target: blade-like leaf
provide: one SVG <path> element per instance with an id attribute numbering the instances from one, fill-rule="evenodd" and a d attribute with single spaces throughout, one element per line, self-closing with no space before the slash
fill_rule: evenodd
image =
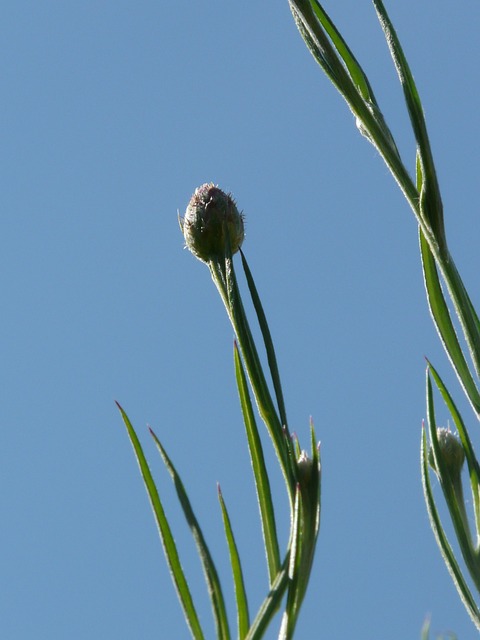
<path id="1" fill-rule="evenodd" d="M 225 268 L 230 316 L 236 332 L 241 352 L 245 363 L 246 369 L 255 398 L 259 412 L 267 428 L 271 438 L 285 478 L 289 499 L 293 502 L 294 469 L 289 453 L 289 446 L 290 440 L 280 419 L 270 393 L 265 377 L 241 298 L 234 267 L 232 259 L 226 259 Z"/>
<path id="2" fill-rule="evenodd" d="M 469 369 L 458 340 L 444 296 L 440 282 L 435 261 L 430 248 L 421 229 L 419 234 L 423 273 L 429 308 L 440 338 L 447 354 L 468 397 L 476 413 L 480 416 L 480 395 Z"/>
<path id="3" fill-rule="evenodd" d="M 219 485 L 218 488 L 218 495 L 221 508 L 227 542 L 229 550 L 235 593 L 237 609 L 238 638 L 241 640 L 247 635 L 250 624 L 249 617 L 248 604 L 243 575 L 240 559 L 231 524 L 227 509 Z"/>
<path id="4" fill-rule="evenodd" d="M 417 217 L 419 213 L 418 193 L 409 174 L 402 161 L 393 137 L 373 94 L 370 84 L 366 75 L 337 29 L 317 0 L 289 0 L 291 10 L 298 28 L 308 48 L 327 76 L 348 104 L 356 119 L 358 129 L 378 150 Z"/>
<path id="5" fill-rule="evenodd" d="M 234 358 L 235 372 L 243 417 L 245 425 L 250 456 L 259 506 L 263 535 L 271 585 L 279 572 L 280 565 L 280 557 L 275 518 L 274 508 L 272 499 L 269 479 L 265 463 L 262 446 L 257 427 L 249 394 L 247 382 L 236 344 L 234 350 Z"/>
<path id="6" fill-rule="evenodd" d="M 240 251 L 242 262 L 247 282 L 259 323 L 263 338 L 269 366 L 276 397 L 282 426 L 286 427 L 288 425 L 287 421 L 286 412 L 281 383 L 274 347 L 265 313 L 251 272 L 244 254 L 242 250 Z"/>
<path id="7" fill-rule="evenodd" d="M 194 513 L 180 477 L 162 445 L 153 431 L 150 430 L 151 434 L 174 483 L 175 488 L 187 522 L 192 532 L 202 564 L 212 606 L 217 632 L 217 637 L 227 640 L 230 638 L 230 633 L 224 599 L 217 571 L 214 562 L 197 519 Z"/>
<path id="8" fill-rule="evenodd" d="M 311 443 L 312 459 L 316 469 L 316 473 L 318 477 L 318 489 L 317 512 L 315 515 L 315 535 L 318 536 L 320 529 L 321 501 L 321 467 L 320 444 L 317 440 L 315 431 L 313 421 L 311 421 Z"/>
<path id="9" fill-rule="evenodd" d="M 203 640 L 204 637 L 191 595 L 179 558 L 176 546 L 154 481 L 137 435 L 127 415 L 120 405 L 116 402 L 127 430 L 128 435 L 134 451 L 157 524 L 165 555 L 176 591 L 184 612 L 186 621 L 195 640 Z"/>
<path id="10" fill-rule="evenodd" d="M 347 99 L 345 93 L 357 93 L 357 89 L 347 73 L 340 60 L 336 54 L 329 40 L 313 10 L 313 4 L 308 0 L 289 0 L 291 11 L 301 35 L 310 51 L 320 65 L 327 76 L 343 96 Z"/>
<path id="11" fill-rule="evenodd" d="M 443 206 L 420 97 L 397 35 L 381 0 L 373 0 L 382 27 L 403 88 L 406 102 L 417 143 L 417 188 L 419 195 L 418 207 L 412 206 L 422 229 L 425 239 L 428 243 L 444 279 L 465 337 L 476 373 L 480 376 L 480 321 L 447 247 L 443 216 Z"/>
<path id="12" fill-rule="evenodd" d="M 263 602 L 251 626 L 248 634 L 245 640 L 259 640 L 264 637 L 265 631 L 280 607 L 282 599 L 284 595 L 289 582 L 288 575 L 289 554 L 288 554 L 280 570 L 277 575 L 267 596 Z"/>
<path id="13" fill-rule="evenodd" d="M 292 500 L 292 469 L 288 451 L 287 441 L 267 384 L 239 291 L 232 258 L 227 256 L 224 261 L 220 260 L 210 260 L 209 265 L 212 277 L 220 293 L 236 335 L 244 360 L 247 372 L 260 415 L 266 426 L 281 466 L 290 500 Z"/>
<path id="14" fill-rule="evenodd" d="M 427 618 L 424 623 L 422 627 L 421 634 L 421 640 L 429 640 L 430 623 L 430 619 L 428 618 Z"/>
<path id="15" fill-rule="evenodd" d="M 374 5 L 402 85 L 406 103 L 418 147 L 422 165 L 423 181 L 423 187 L 421 195 L 421 208 L 420 213 L 424 215 L 424 220 L 433 231 L 437 241 L 441 246 L 446 248 L 446 243 L 443 219 L 443 209 L 438 182 L 421 102 L 415 82 L 394 27 L 383 4 L 382 0 L 373 0 Z"/>
<path id="16" fill-rule="evenodd" d="M 365 73 L 333 22 L 319 2 L 315 0 L 310 3 L 316 16 L 328 35 L 332 43 L 344 64 L 357 90 L 365 101 L 377 104 L 371 86 Z"/>
<path id="17" fill-rule="evenodd" d="M 301 497 L 300 488 L 297 484 L 296 498 L 294 508 L 290 543 L 289 547 L 290 555 L 290 559 L 288 572 L 289 576 L 289 580 L 287 600 L 282 620 L 279 636 L 279 640 L 288 640 L 292 638 L 299 611 L 301 600 L 299 592 L 300 570 L 303 551 L 303 503 Z"/>
<path id="18" fill-rule="evenodd" d="M 480 376 L 480 325 L 478 317 L 458 271 L 452 257 L 448 254 L 445 259 L 439 263 L 446 284 L 467 343 L 468 348 L 477 376 Z"/>
<path id="19" fill-rule="evenodd" d="M 473 447 L 468 432 L 461 415 L 456 406 L 448 390 L 433 365 L 427 359 L 429 370 L 451 414 L 465 453 L 470 472 L 475 474 L 478 482 L 480 475 L 480 468 L 474 452 Z"/>

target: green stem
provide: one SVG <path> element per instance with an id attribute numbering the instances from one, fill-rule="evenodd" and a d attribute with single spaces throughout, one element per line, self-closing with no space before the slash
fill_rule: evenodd
<path id="1" fill-rule="evenodd" d="M 290 0 L 291 9 L 300 31 L 308 47 L 327 75 L 343 97 L 360 124 L 360 129 L 378 151 L 404 195 L 414 214 L 433 255 L 452 300 L 469 349 L 476 373 L 480 376 L 480 323 L 447 246 L 442 222 L 441 201 L 434 172 L 433 161 L 419 98 L 397 37 L 381 0 L 373 0 L 389 44 L 405 94 L 417 141 L 421 143 L 422 161 L 428 171 L 431 196 L 428 201 L 438 210 L 429 212 L 429 217 L 423 210 L 420 194 L 401 159 L 396 146 L 377 106 L 368 81 L 333 25 L 329 22 L 329 35 L 325 32 L 319 17 L 326 23 L 328 18 L 316 0 Z M 335 44 L 343 59 L 342 63 L 328 37 L 335 38 Z M 355 70 L 356 83 L 351 79 Z"/>
<path id="2" fill-rule="evenodd" d="M 286 425 L 282 425 L 276 411 L 263 371 L 258 354 L 240 296 L 231 257 L 226 257 L 224 261 L 220 260 L 210 260 L 209 266 L 213 280 L 221 296 L 231 323 L 236 335 L 245 363 L 246 370 L 252 387 L 259 412 L 267 428 L 275 449 L 285 479 L 291 507 L 293 505 L 295 480 L 295 468 L 288 442 L 290 438 Z"/>

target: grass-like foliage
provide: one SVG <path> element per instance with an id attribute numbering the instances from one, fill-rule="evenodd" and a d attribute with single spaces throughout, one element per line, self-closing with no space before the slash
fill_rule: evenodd
<path id="1" fill-rule="evenodd" d="M 235 590 L 238 639 L 260 639 L 278 612 L 282 610 L 279 639 L 292 638 L 309 581 L 320 525 L 320 460 L 313 425 L 308 454 L 290 434 L 278 367 L 270 331 L 253 277 L 241 248 L 244 236 L 243 218 L 231 196 L 212 184 L 204 184 L 196 190 L 180 223 L 188 249 L 208 267 L 235 333 L 234 369 L 257 494 L 269 580 L 264 600 L 252 618 L 241 563 L 232 524 L 220 489 L 218 493 Z M 398 184 L 418 222 L 420 249 L 427 299 L 435 327 L 476 419 L 480 418 L 480 322 L 447 246 L 442 201 L 420 96 L 399 40 L 382 0 L 372 0 L 402 87 L 416 143 L 416 156 L 405 165 L 366 74 L 338 29 L 317 0 L 289 0 L 291 11 L 305 44 L 354 114 L 359 132 L 374 145 Z M 428 362 L 426 400 L 428 420 L 421 437 L 421 473 L 428 514 L 440 550 L 462 600 L 476 627 L 480 629 L 479 593 L 480 589 L 480 469 L 463 419 L 435 368 Z M 204 636 L 163 506 L 136 433 L 124 411 L 120 409 L 149 496 L 172 577 L 191 634 L 196 640 Z M 232 637 L 219 575 L 180 476 L 157 437 L 152 433 L 155 443 L 174 484 L 178 498 L 198 549 L 211 602 L 218 638 L 225 640 Z M 254 406 L 270 437 L 284 480 L 290 511 L 288 546 L 282 551 L 279 546 L 278 526 Z M 261 333 L 273 398 L 243 305 L 232 257 L 238 252 Z M 438 477 L 455 532 L 456 544 L 451 546 L 442 524 L 432 489 L 432 474 Z M 459 436 L 435 423 L 434 386 L 445 403 Z M 474 518 L 467 517 L 462 470 L 466 459 L 468 472 Z M 421 632 L 422 640 L 428 640 L 429 626 L 427 622 Z M 460 340 L 456 331 L 462 332 L 464 340 Z"/>
<path id="2" fill-rule="evenodd" d="M 346 101 L 355 116 L 358 129 L 378 150 L 406 198 L 418 222 L 420 249 L 427 299 L 435 327 L 477 420 L 480 416 L 480 394 L 478 377 L 480 372 L 480 321 L 449 251 L 445 232 L 442 201 L 420 96 L 399 39 L 382 0 L 373 0 L 402 88 L 416 143 L 416 157 L 410 164 L 415 172 L 415 181 L 410 177 L 366 75 L 337 28 L 317 0 L 290 0 L 291 10 L 303 39 L 319 64 Z M 479 467 L 465 424 L 448 391 L 433 366 L 429 363 L 427 370 L 427 429 L 422 431 L 421 454 L 422 479 L 427 508 L 438 545 L 461 598 L 476 627 L 480 630 L 480 611 L 478 605 L 480 590 L 480 528 Z M 459 564 L 442 525 L 431 487 L 430 468 L 436 473 L 451 517 L 459 549 L 474 588 L 474 596 L 469 586 L 465 570 Z M 437 387 L 449 411 L 459 436 L 440 428 L 435 421 L 433 385 Z M 475 531 L 471 533 L 463 492 L 462 465 L 467 460 L 471 498 Z M 458 339 L 456 327 L 462 332 L 466 348 Z"/>
<path id="3" fill-rule="evenodd" d="M 263 307 L 245 256 L 241 253 L 241 262 L 263 340 L 263 344 L 275 398 L 272 398 L 244 308 L 234 268 L 232 251 L 238 251 L 243 240 L 243 219 L 232 198 L 213 185 L 208 183 L 197 189 L 180 224 L 188 246 L 194 255 L 206 263 L 224 304 L 236 336 L 234 347 L 234 369 L 257 494 L 269 580 L 265 597 L 255 616 L 251 620 L 241 562 L 230 518 L 220 490 L 219 499 L 229 554 L 235 592 L 238 638 L 252 640 L 260 638 L 283 605 L 279 638 L 292 638 L 310 576 L 320 524 L 320 462 L 313 424 L 311 428 L 310 454 L 301 450 L 297 440 L 290 436 L 280 378 L 273 343 Z M 188 585 L 162 504 L 138 438 L 125 412 L 119 408 L 134 449 L 155 516 L 173 581 L 193 638 L 204 638 Z M 226 640 L 232 637 L 221 585 L 213 558 L 178 473 L 156 435 L 152 432 L 155 443 L 174 483 L 180 503 L 196 544 L 203 567 L 218 637 Z M 250 393 L 254 396 L 257 410 L 269 433 L 284 479 L 291 512 L 288 524 L 290 528 L 288 547 L 281 553 L 269 478 Z"/>

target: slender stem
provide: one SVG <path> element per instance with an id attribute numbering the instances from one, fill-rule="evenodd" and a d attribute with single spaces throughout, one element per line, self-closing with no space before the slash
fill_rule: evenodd
<path id="1" fill-rule="evenodd" d="M 276 411 L 262 368 L 258 354 L 238 290 L 232 259 L 227 257 L 224 261 L 218 260 L 209 262 L 209 266 L 213 280 L 221 296 L 237 338 L 244 359 L 247 372 L 252 387 L 259 412 L 266 425 L 274 446 L 285 479 L 291 507 L 293 505 L 294 495 L 294 482 L 295 469 L 287 444 L 288 432 L 281 423 Z"/>

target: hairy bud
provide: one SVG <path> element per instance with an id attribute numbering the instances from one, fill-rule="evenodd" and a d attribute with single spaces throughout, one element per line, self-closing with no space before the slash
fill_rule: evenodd
<path id="1" fill-rule="evenodd" d="M 238 210 L 235 202 L 231 195 L 224 192 L 212 183 L 206 183 L 196 189 L 188 205 L 183 219 L 179 217 L 180 226 L 184 236 L 187 248 L 198 258 L 204 262 L 223 257 L 230 251 L 232 255 L 241 247 L 244 237 L 244 217 Z"/>

